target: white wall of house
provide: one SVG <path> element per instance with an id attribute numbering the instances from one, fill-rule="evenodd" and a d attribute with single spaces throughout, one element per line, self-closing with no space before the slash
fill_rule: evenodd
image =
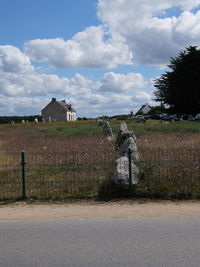
<path id="1" fill-rule="evenodd" d="M 76 113 L 74 112 L 70 112 L 68 111 L 66 115 L 67 121 L 73 121 L 77 120 Z"/>
<path id="2" fill-rule="evenodd" d="M 148 104 L 147 102 L 142 109 L 141 111 L 145 114 L 147 114 L 151 109 L 149 105 Z"/>

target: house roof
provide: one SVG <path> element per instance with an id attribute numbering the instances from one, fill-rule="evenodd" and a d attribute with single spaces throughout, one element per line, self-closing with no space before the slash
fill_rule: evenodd
<path id="1" fill-rule="evenodd" d="M 67 111 L 76 112 L 71 106 L 70 104 L 65 103 L 64 99 L 63 101 L 55 101 L 60 105 Z"/>
<path id="2" fill-rule="evenodd" d="M 75 112 L 77 111 L 71 107 L 71 104 L 68 104 L 64 101 L 66 100 L 58 101 L 55 99 L 57 98 L 52 98 L 52 101 L 46 106 L 42 109 L 42 111 L 53 102 L 55 102 L 61 106 L 62 106 L 62 109 L 63 107 L 66 111 Z"/>

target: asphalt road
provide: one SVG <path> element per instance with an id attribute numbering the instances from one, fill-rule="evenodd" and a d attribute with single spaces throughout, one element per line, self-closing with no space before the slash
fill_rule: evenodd
<path id="1" fill-rule="evenodd" d="M 76 220 L 36 222 L 0 222 L 0 267 L 7 267 L 17 266 L 22 267 L 36 267 L 77 266 L 86 267 L 111 266 L 115 267 L 122 266 L 146 266 L 150 267 L 163 266 L 187 267 L 200 266 L 200 219 L 195 219 L 108 219 L 104 220 Z"/>

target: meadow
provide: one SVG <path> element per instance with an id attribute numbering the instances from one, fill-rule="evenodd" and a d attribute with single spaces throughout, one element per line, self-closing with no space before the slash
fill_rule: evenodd
<path id="1" fill-rule="evenodd" d="M 86 120 L 82 121 L 57 123 L 42 123 L 14 124 L 16 125 L 4 124 L 0 125 L 0 199 L 20 198 L 21 194 L 22 183 L 21 178 L 20 151 L 25 150 L 27 163 L 26 170 L 27 181 L 26 186 L 28 198 L 45 199 L 62 199 L 71 198 L 94 197 L 107 198 L 112 197 L 127 196 L 127 192 L 122 190 L 113 185 L 110 179 L 113 175 L 117 154 L 115 150 L 115 140 L 109 142 L 102 134 L 102 127 L 97 125 L 96 120 Z M 200 148 L 200 122 L 195 122 L 183 121 L 171 123 L 167 122 L 161 123 L 158 121 L 150 120 L 145 123 L 140 123 L 132 121 L 127 121 L 128 128 L 136 134 L 140 157 L 138 164 L 139 168 L 139 185 L 134 188 L 134 197 L 169 198 L 200 198 Z M 111 124 L 115 137 L 119 129 L 120 121 L 114 120 L 109 120 Z"/>
<path id="2" fill-rule="evenodd" d="M 26 124 L 14 124 L 16 125 L 4 124 L 0 124 L 0 152 L 17 152 L 24 150 L 31 152 L 40 152 L 44 151 L 57 152 L 64 152 L 88 150 L 110 149 L 114 149 L 114 142 L 108 142 L 102 135 L 102 128 L 98 126 L 95 120 L 86 120 L 86 121 L 47 123 L 42 123 L 36 124 L 32 123 Z M 156 120 L 149 120 L 145 124 L 132 121 L 127 121 L 128 128 L 136 134 L 138 141 L 138 145 L 140 149 L 159 148 L 165 149 L 170 148 L 193 148 L 200 147 L 200 122 L 181 121 L 173 123 L 166 122 L 162 123 Z M 116 136 L 119 129 L 120 121 L 114 120 L 109 120 L 115 135 Z"/>

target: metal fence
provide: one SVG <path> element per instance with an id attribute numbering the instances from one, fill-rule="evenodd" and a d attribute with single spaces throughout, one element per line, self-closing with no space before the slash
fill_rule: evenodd
<path id="1" fill-rule="evenodd" d="M 105 150 L 107 151 L 96 151 L 60 153 L 53 152 L 51 153 L 34 153 L 30 152 L 10 153 L 0 153 L 0 200 L 25 198 L 34 199 L 59 199 L 96 197 L 101 195 L 109 197 L 117 196 L 116 192 L 121 193 L 121 191 L 114 187 L 111 181 L 115 168 L 116 160 L 119 156 L 115 151 Z M 158 149 L 140 150 L 140 159 L 137 163 L 139 171 L 138 175 L 139 181 L 138 185 L 134 186 L 134 195 L 138 197 L 153 197 L 172 198 L 170 197 L 196 198 L 200 198 L 200 149 L 193 149 L 185 148 L 183 149 Z M 128 188 L 127 195 L 131 192 Z"/>
<path id="2" fill-rule="evenodd" d="M 58 153 L 54 152 L 50 153 L 29 153 L 22 151 L 21 153 L 11 154 L 0 154 L 0 200 L 9 199 L 27 198 L 48 199 L 54 199 L 88 197 L 97 197 L 99 185 L 105 180 L 112 176 L 115 157 L 115 152 L 107 150 L 106 151 Z"/>
<path id="3" fill-rule="evenodd" d="M 167 149 L 152 149 L 140 151 L 141 160 L 138 164 L 140 172 L 140 177 L 139 184 L 137 188 L 137 192 L 138 196 L 156 197 L 169 198 L 200 198 L 200 148 L 169 148 Z"/>

